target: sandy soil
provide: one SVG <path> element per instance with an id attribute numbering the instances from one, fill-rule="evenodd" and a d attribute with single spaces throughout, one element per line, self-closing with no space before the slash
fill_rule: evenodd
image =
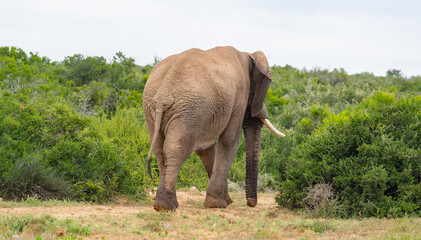
<path id="1" fill-rule="evenodd" d="M 147 239 L 161 237 L 169 239 L 218 239 L 222 236 L 228 239 L 236 235 L 245 238 L 248 234 L 247 227 L 243 231 L 224 233 L 224 229 L 219 229 L 221 221 L 230 224 L 234 224 L 246 215 L 251 216 L 256 215 L 260 215 L 264 212 L 271 211 L 278 211 L 274 198 L 275 194 L 271 193 L 259 194 L 258 205 L 254 208 L 247 207 L 244 192 L 238 192 L 230 193 L 234 203 L 225 209 L 210 209 L 203 206 L 206 193 L 195 190 L 187 189 L 177 190 L 177 197 L 179 202 L 179 206 L 175 212 L 169 213 L 158 213 L 153 208 L 153 202 L 149 204 L 139 204 L 124 198 L 117 200 L 117 203 L 106 205 L 51 206 L 33 207 L 0 207 L 0 215 L 13 216 L 21 216 L 30 214 L 35 217 L 48 214 L 57 219 L 77 219 L 85 225 L 91 224 L 94 231 L 90 236 L 82 236 L 83 239 Z M 208 227 L 207 229 L 200 229 L 200 233 L 196 232 L 195 226 Z M 157 227 L 149 226 L 148 220 L 155 221 Z M 149 199 L 154 200 L 154 195 L 150 194 Z M 58 236 L 62 235 L 62 231 L 58 231 Z M 135 231 L 137 225 L 141 230 Z M 144 217 L 135 217 L 140 215 Z"/>
<path id="2" fill-rule="evenodd" d="M 48 214 L 59 219 L 71 218 L 88 217 L 94 215 L 100 215 L 123 216 L 130 214 L 141 212 L 152 213 L 157 213 L 153 208 L 153 201 L 148 205 L 143 204 L 141 205 L 130 201 L 125 198 L 117 199 L 117 203 L 106 205 L 92 205 L 70 206 L 53 206 L 31 207 L 0 208 L 0 214 L 11 215 L 20 215 L 33 214 L 34 216 Z M 230 194 L 234 200 L 234 204 L 225 209 L 211 209 L 203 207 L 203 203 L 205 198 L 206 193 L 188 189 L 177 190 L 177 198 L 179 202 L 179 206 L 174 213 L 176 215 L 181 215 L 186 213 L 193 214 L 198 214 L 219 213 L 229 215 L 235 215 L 239 213 L 249 212 L 255 214 L 268 209 L 276 209 L 277 204 L 274 199 L 275 194 L 271 193 L 259 194 L 258 205 L 254 208 L 247 207 L 245 197 L 240 195 L 245 194 L 241 192 L 230 193 Z M 154 200 L 154 195 L 150 194 L 149 199 Z"/>
<path id="3" fill-rule="evenodd" d="M 72 205 L 32 207 L 0 207 L 0 216 L 22 216 L 31 215 L 38 218 L 48 214 L 57 219 L 69 219 L 76 220 L 84 226 L 88 226 L 91 231 L 89 236 L 78 235 L 79 239 L 230 239 L 381 239 L 385 237 L 389 239 L 411 239 L 421 233 L 420 227 L 421 223 L 421 218 L 407 219 L 352 219 L 348 220 L 334 219 L 314 219 L 278 207 L 274 199 L 276 193 L 258 193 L 258 206 L 253 208 L 247 207 L 244 191 L 230 193 L 234 203 L 225 209 L 209 209 L 204 207 L 205 192 L 200 192 L 196 190 L 185 189 L 177 191 L 179 206 L 175 212 L 159 213 L 153 209 L 153 202 L 140 204 L 123 197 L 113 204 L 103 205 L 93 205 L 89 204 L 70 206 Z M 53 231 L 45 230 L 41 233 L 27 230 L 20 234 L 21 239 L 34 239 L 34 236 L 39 235 L 45 239 L 58 239 L 71 236 L 72 232 L 66 232 L 66 225 L 61 225 Z M 29 225 L 24 229 L 30 229 Z M 153 194 L 149 197 L 153 199 Z"/>

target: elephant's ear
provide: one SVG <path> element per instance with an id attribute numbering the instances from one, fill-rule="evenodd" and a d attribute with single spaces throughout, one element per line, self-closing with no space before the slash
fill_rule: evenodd
<path id="1" fill-rule="evenodd" d="M 268 114 L 266 108 L 264 105 L 264 101 L 271 82 L 271 77 L 272 77 L 269 65 L 267 60 L 265 56 L 262 51 L 258 51 L 254 53 L 249 55 L 251 59 L 253 67 L 250 74 L 251 82 L 251 99 L 250 103 L 251 117 L 263 119 L 268 119 Z"/>

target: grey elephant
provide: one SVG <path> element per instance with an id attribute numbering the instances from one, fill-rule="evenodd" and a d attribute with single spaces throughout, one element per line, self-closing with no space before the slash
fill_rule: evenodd
<path id="1" fill-rule="evenodd" d="M 262 125 L 264 124 L 274 133 L 281 137 L 285 136 L 273 127 L 268 120 L 268 115 L 264 102 L 265 97 L 271 82 L 271 72 L 265 55 L 259 51 L 252 53 L 241 52 L 232 47 L 218 47 L 205 51 L 198 49 L 191 49 L 176 55 L 172 55 L 158 63 L 151 72 L 143 93 L 143 101 L 148 131 L 151 141 L 151 149 L 147 158 L 148 170 L 151 177 L 150 168 L 151 153 L 154 152 L 158 162 L 160 180 L 157 190 L 154 206 L 154 210 L 175 210 L 178 206 L 175 187 L 179 170 L 182 162 L 194 152 L 200 157 L 209 177 L 209 181 L 204 206 L 212 208 L 224 208 L 233 202 L 228 194 L 227 180 L 228 174 L 238 148 L 242 129 L 244 130 L 246 145 L 246 193 L 247 205 L 253 207 L 257 204 L 257 188 L 258 166 Z"/>

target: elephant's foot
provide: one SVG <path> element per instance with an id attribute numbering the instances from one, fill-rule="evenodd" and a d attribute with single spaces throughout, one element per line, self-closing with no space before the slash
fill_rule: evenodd
<path id="1" fill-rule="evenodd" d="M 158 188 L 154 204 L 154 209 L 157 211 L 175 211 L 175 210 L 178 206 L 179 205 L 177 200 L 175 191 L 170 191 L 164 188 Z"/>
<path id="2" fill-rule="evenodd" d="M 228 205 L 226 200 L 224 199 L 218 199 L 208 196 L 207 195 L 204 204 L 204 206 L 210 208 L 226 208 Z M 232 203 L 232 200 L 231 201 Z"/>
<path id="3" fill-rule="evenodd" d="M 247 205 L 250 207 L 255 207 L 257 204 L 257 199 L 251 198 L 247 198 Z"/>
<path id="4" fill-rule="evenodd" d="M 229 205 L 233 203 L 233 201 L 227 193 L 224 197 L 225 201 L 226 201 L 227 205 Z"/>

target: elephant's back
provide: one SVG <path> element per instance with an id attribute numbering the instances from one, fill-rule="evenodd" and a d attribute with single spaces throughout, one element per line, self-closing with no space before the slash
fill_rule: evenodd
<path id="1" fill-rule="evenodd" d="M 243 86 L 242 81 L 237 80 L 241 78 L 244 82 L 246 77 L 244 65 L 241 61 L 239 51 L 232 47 L 218 47 L 205 51 L 193 48 L 178 54 L 167 57 L 155 66 L 150 75 L 145 90 L 151 89 L 157 92 L 161 89 L 167 94 L 171 92 L 174 95 L 178 95 L 182 96 L 185 91 L 191 94 L 205 95 L 213 90 L 218 92 L 222 92 L 228 89 L 238 88 Z"/>
<path id="2" fill-rule="evenodd" d="M 151 103 L 155 104 L 158 103 L 172 107 L 168 111 L 175 111 L 169 114 L 177 116 L 186 113 L 203 115 L 196 118 L 211 118 L 224 112 L 231 112 L 236 104 L 236 99 L 247 98 L 238 94 L 244 95 L 248 94 L 249 84 L 246 78 L 245 70 L 240 58 L 240 52 L 231 47 L 218 47 L 205 51 L 198 49 L 191 49 L 181 53 L 167 57 L 155 66 L 150 75 L 144 90 L 144 105 Z M 203 109 L 207 109 L 204 113 Z"/>
<path id="3" fill-rule="evenodd" d="M 144 90 L 144 110 L 152 116 L 153 110 L 158 103 L 165 106 L 163 118 L 163 124 L 168 127 L 167 123 L 176 124 L 185 124 L 196 130 L 196 134 L 200 135 L 201 142 L 197 142 L 199 148 L 206 146 L 213 142 L 216 138 L 226 126 L 233 112 L 240 111 L 245 111 L 245 109 L 240 110 L 239 105 L 241 100 L 248 99 L 249 83 L 247 79 L 248 70 L 244 68 L 240 58 L 240 53 L 233 48 L 215 48 L 207 51 L 203 51 L 198 49 L 191 49 L 179 54 L 171 56 L 163 60 L 155 66 L 151 73 Z M 212 132 L 211 129 L 219 129 Z"/>
<path id="4" fill-rule="evenodd" d="M 224 72 L 224 69 L 230 68 L 232 64 L 222 55 L 218 55 L 211 52 L 193 48 L 178 54 L 167 57 L 156 65 L 151 72 L 148 81 L 160 83 L 160 85 L 168 83 L 174 86 L 182 84 L 193 85 L 197 82 L 204 84 L 209 81 L 212 81 L 215 73 Z"/>

